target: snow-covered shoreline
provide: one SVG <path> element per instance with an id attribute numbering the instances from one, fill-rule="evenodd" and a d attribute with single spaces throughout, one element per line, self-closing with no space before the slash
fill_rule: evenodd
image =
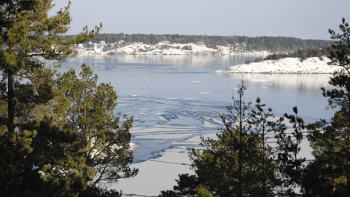
<path id="1" fill-rule="evenodd" d="M 91 44 L 88 46 L 95 46 L 93 47 L 86 47 L 82 44 L 78 45 L 76 48 L 78 52 L 78 55 L 260 55 L 265 56 L 270 53 L 267 51 L 249 51 L 244 47 L 233 47 L 229 45 L 225 46 L 217 46 L 216 49 L 210 48 L 203 44 L 198 44 L 190 43 L 186 44 L 174 43 L 170 43 L 165 41 L 154 45 L 145 44 L 141 43 L 136 43 L 130 44 L 126 46 L 114 48 L 104 46 L 107 44 L 99 44 L 95 45 Z"/>
<path id="2" fill-rule="evenodd" d="M 330 59 L 326 57 L 322 57 L 322 61 L 319 57 L 311 57 L 301 62 L 299 58 L 286 58 L 278 60 L 267 60 L 259 62 L 256 62 L 248 64 L 242 64 L 229 67 L 224 70 L 217 70 L 216 73 L 253 73 L 282 74 L 329 74 L 343 69 L 344 68 L 339 66 L 333 65 L 328 65 Z"/>

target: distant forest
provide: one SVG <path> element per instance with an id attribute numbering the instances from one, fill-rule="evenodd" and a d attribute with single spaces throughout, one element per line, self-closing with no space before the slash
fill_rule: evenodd
<path id="1" fill-rule="evenodd" d="M 315 57 L 319 57 L 322 61 L 323 56 L 330 56 L 332 51 L 334 52 L 334 49 L 330 46 L 320 49 L 316 47 L 315 48 L 303 49 L 299 49 L 293 52 L 281 53 L 276 53 L 269 55 L 263 59 L 266 60 L 277 60 L 288 57 L 296 57 L 300 58 L 301 61 L 305 60 L 306 58 Z M 257 62 L 264 60 L 261 58 L 258 58 L 254 61 Z"/>
<path id="2" fill-rule="evenodd" d="M 172 43 L 179 43 L 183 44 L 192 43 L 196 43 L 201 42 L 208 47 L 212 48 L 216 48 L 216 46 L 225 46 L 229 45 L 233 46 L 237 43 L 241 44 L 245 42 L 247 51 L 254 50 L 259 50 L 257 51 L 265 50 L 271 52 L 288 52 L 295 51 L 301 49 L 318 48 L 322 49 L 331 45 L 334 41 L 320 40 L 313 40 L 309 39 L 305 40 L 297 38 L 289 37 L 277 37 L 265 36 L 257 37 L 235 36 L 224 36 L 192 35 L 166 34 L 157 35 L 155 34 L 126 34 L 120 33 L 118 34 L 99 34 L 91 41 L 96 42 L 103 41 L 111 43 L 123 41 L 123 45 L 127 45 L 131 43 L 137 42 L 141 42 L 145 44 L 153 45 L 163 41 L 168 41 Z"/>

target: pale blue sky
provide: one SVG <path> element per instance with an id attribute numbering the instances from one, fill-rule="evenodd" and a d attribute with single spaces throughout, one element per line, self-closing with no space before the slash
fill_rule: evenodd
<path id="1" fill-rule="evenodd" d="M 350 0 L 238 0 L 128 0 L 71 0 L 72 4 L 70 10 L 73 21 L 71 24 L 71 29 L 67 34 L 76 34 L 82 31 L 82 28 L 87 25 L 91 29 L 102 22 L 103 26 L 101 33 L 124 33 L 129 34 L 136 33 L 203 35 L 221 35 L 226 36 L 233 35 L 254 37 L 259 36 L 288 36 L 306 39 L 331 39 L 327 29 L 331 28 L 338 31 L 338 27 L 341 22 L 341 18 L 344 17 L 350 22 Z M 56 5 L 50 13 L 52 16 L 59 8 L 68 5 L 68 0 L 52 0 Z"/>

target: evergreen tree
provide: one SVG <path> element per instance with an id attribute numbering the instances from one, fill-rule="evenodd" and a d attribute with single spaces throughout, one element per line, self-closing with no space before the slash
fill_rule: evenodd
<path id="1" fill-rule="evenodd" d="M 303 190 L 305 191 L 305 196 L 347 196 L 346 191 L 346 178 L 344 175 L 344 162 L 347 160 L 344 156 L 344 150 L 347 140 L 344 140 L 344 136 L 341 134 L 344 126 L 344 119 L 340 112 L 336 112 L 330 123 L 329 123 L 324 120 L 308 125 L 309 132 L 308 136 L 313 152 L 312 152 L 315 159 L 309 163 L 305 170 L 302 183 Z"/>
<path id="2" fill-rule="evenodd" d="M 268 136 L 274 133 L 279 132 L 283 132 L 285 129 L 283 122 L 284 119 L 282 118 L 275 120 L 275 117 L 272 112 L 272 108 L 268 108 L 267 112 L 263 109 L 266 107 L 266 104 L 261 104 L 261 99 L 258 97 L 256 100 L 255 109 L 251 110 L 251 117 L 249 121 L 249 124 L 253 125 L 253 129 L 260 146 L 261 151 L 259 156 L 259 160 L 260 164 L 258 169 L 260 174 L 255 179 L 262 183 L 255 189 L 255 195 L 264 197 L 269 196 L 273 196 L 275 188 L 278 184 L 276 177 L 276 173 L 278 166 L 275 161 L 276 148 L 272 148 L 268 143 L 273 141 L 268 141 L 270 137 Z"/>
<path id="3" fill-rule="evenodd" d="M 192 167 L 197 175 L 201 185 L 209 188 L 213 195 L 228 196 L 245 196 L 253 193 L 256 185 L 255 179 L 259 163 L 258 162 L 258 142 L 255 138 L 255 135 L 252 133 L 251 126 L 248 122 L 250 115 L 250 108 L 251 102 L 247 103 L 242 99 L 247 88 L 244 80 L 237 87 L 238 98 L 233 100 L 233 105 L 228 106 L 228 114 L 222 117 L 223 122 L 225 127 L 223 131 L 217 135 L 218 140 L 202 138 L 201 146 L 205 147 L 203 151 L 193 149 L 190 155 L 192 162 Z"/>
<path id="4" fill-rule="evenodd" d="M 278 149 L 278 155 L 277 160 L 279 167 L 278 171 L 279 175 L 278 179 L 282 187 L 280 191 L 279 190 L 279 195 L 284 196 L 300 196 L 302 192 L 297 192 L 296 189 L 300 189 L 302 181 L 303 172 L 305 165 L 306 159 L 298 155 L 301 150 L 301 143 L 303 139 L 303 130 L 305 129 L 304 122 L 302 118 L 298 116 L 298 111 L 297 107 L 293 107 L 294 115 L 290 115 L 286 114 L 284 116 L 292 125 L 293 130 L 291 133 L 291 135 L 286 133 L 286 129 L 280 129 L 279 132 L 275 137 L 277 139 Z"/>
<path id="5" fill-rule="evenodd" d="M 196 175 L 191 175 L 185 174 L 179 175 L 179 179 L 173 191 L 162 191 L 161 197 L 172 196 L 199 195 L 199 188 L 203 194 L 209 192 L 214 196 L 273 196 L 275 185 L 275 175 L 277 168 L 272 156 L 273 152 L 267 144 L 267 134 L 271 132 L 275 132 L 282 124 L 276 120 L 267 120 L 272 117 L 271 108 L 268 113 L 263 110 L 264 104 L 261 104 L 260 98 L 257 99 L 256 110 L 251 110 L 251 102 L 247 103 L 243 101 L 244 93 L 247 89 L 244 79 L 237 87 L 238 98 L 233 100 L 233 105 L 228 106 L 228 114 L 223 116 L 224 130 L 217 134 L 217 139 L 207 139 L 201 138 L 201 145 L 205 150 L 197 150 L 193 149 L 189 154 L 192 161 L 192 167 Z"/>
<path id="6" fill-rule="evenodd" d="M 90 185 L 95 185 L 102 182 L 109 183 L 117 182 L 121 178 L 126 178 L 135 176 L 139 170 L 129 168 L 129 164 L 131 164 L 133 160 L 132 152 L 128 150 L 130 146 L 131 135 L 129 131 L 132 126 L 133 118 L 128 118 L 121 126 L 119 122 L 119 117 L 114 117 L 113 112 L 116 106 L 117 95 L 110 84 L 101 83 L 97 86 L 98 75 L 93 75 L 92 70 L 83 63 L 81 72 L 78 77 L 72 69 L 62 75 L 58 75 L 58 80 L 57 87 L 59 92 L 56 104 L 53 111 L 55 117 L 52 123 L 56 127 L 60 127 L 60 129 L 75 133 L 79 136 L 80 150 L 78 152 L 82 157 L 86 158 L 85 164 L 97 172 L 97 176 L 93 180 Z"/>
<path id="7" fill-rule="evenodd" d="M 127 167 L 133 160 L 132 153 L 128 151 L 130 139 L 129 129 L 131 128 L 132 119 L 127 120 L 123 125 L 119 125 L 119 118 L 113 117 L 112 112 L 116 105 L 116 94 L 112 87 L 107 84 L 96 85 L 97 78 L 91 78 L 91 70 L 83 66 L 82 80 L 78 79 L 72 70 L 67 74 L 55 76 L 55 71 L 45 67 L 45 61 L 53 60 L 59 63 L 77 55 L 73 45 L 90 40 L 96 36 L 101 26 L 90 32 L 85 27 L 83 32 L 74 37 L 60 36 L 68 31 L 71 20 L 69 12 L 69 5 L 57 12 L 56 16 L 48 17 L 47 13 L 53 6 L 51 0 L 5 0 L 0 2 L 0 43 L 2 47 L 0 51 L 0 68 L 2 76 L 0 86 L 1 95 L 0 126 L 0 188 L 3 196 L 78 196 L 81 191 L 87 188 L 98 188 L 98 183 L 105 182 L 116 182 L 119 178 L 136 176 L 137 170 Z"/>
<path id="8" fill-rule="evenodd" d="M 84 32 L 69 40 L 59 35 L 65 33 L 69 30 L 69 24 L 71 20 L 69 13 L 69 8 L 70 4 L 56 13 L 58 14 L 49 18 L 47 13 L 52 7 L 51 0 L 35 0 L 31 1 L 21 0 L 6 0 L 1 2 L 0 19 L 0 44 L 2 48 L 0 52 L 0 69 L 2 73 L 2 91 L 4 98 L 8 103 L 8 112 L 7 127 L 9 133 L 14 133 L 19 127 L 15 121 L 17 114 L 20 114 L 19 110 L 30 107 L 30 106 L 19 105 L 17 97 L 19 97 L 21 91 L 26 91 L 27 94 L 32 93 L 27 99 L 21 98 L 25 103 L 39 102 L 43 103 L 51 99 L 50 95 L 39 95 L 35 97 L 35 94 L 43 93 L 42 89 L 48 88 L 46 83 L 35 84 L 35 80 L 39 78 L 43 81 L 51 75 L 43 72 L 50 72 L 45 67 L 42 61 L 37 58 L 40 57 L 50 60 L 62 61 L 68 58 L 75 56 L 76 52 L 73 47 L 74 44 L 81 43 L 91 39 L 96 35 L 92 32 Z M 28 84 L 19 84 L 24 77 L 33 82 Z M 96 34 L 100 30 L 96 26 Z M 30 92 L 30 88 L 35 90 Z"/>
<path id="9" fill-rule="evenodd" d="M 335 44 L 332 47 L 331 55 L 329 57 L 331 60 L 330 64 L 334 64 L 344 67 L 342 71 L 333 73 L 333 77 L 330 78 L 329 84 L 335 87 L 331 90 L 323 89 L 323 96 L 328 97 L 329 106 L 337 110 L 329 123 L 324 120 L 321 120 L 309 126 L 310 132 L 308 136 L 312 146 L 315 159 L 310 165 L 318 164 L 318 168 L 314 171 L 319 172 L 322 177 L 323 178 L 318 181 L 319 185 L 325 186 L 322 189 L 323 193 L 328 194 L 331 196 L 350 196 L 350 122 L 350 61 L 349 57 L 350 53 L 350 27 L 343 17 L 340 27 L 341 33 L 337 33 L 330 29 L 331 38 L 336 40 Z M 311 195 L 316 191 L 311 186 L 306 183 L 305 188 L 308 188 L 307 192 Z"/>

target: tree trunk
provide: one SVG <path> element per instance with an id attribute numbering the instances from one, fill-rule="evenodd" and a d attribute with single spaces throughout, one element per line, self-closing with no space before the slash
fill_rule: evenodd
<path id="1" fill-rule="evenodd" d="M 265 153 L 266 155 L 265 146 L 265 126 L 263 122 L 263 197 L 266 197 L 266 183 L 265 168 Z"/>
<path id="2" fill-rule="evenodd" d="M 347 157 L 346 162 L 346 166 L 345 170 L 346 170 L 347 190 L 347 196 L 350 196 L 350 169 L 349 162 L 349 147 L 347 143 L 346 144 L 346 155 Z M 347 113 L 348 120 L 348 130 L 350 129 L 350 92 L 347 92 L 347 96 L 348 102 L 347 101 L 348 112 L 347 110 L 348 114 Z M 346 137 L 349 143 L 350 139 L 350 135 L 349 130 L 348 132 L 347 130 L 347 135 Z M 348 84 L 350 83 L 348 80 Z M 347 89 L 349 89 L 348 87 Z M 349 72 L 348 73 L 349 75 Z"/>
<path id="3" fill-rule="evenodd" d="M 243 150 L 242 143 L 242 139 L 243 131 L 242 133 L 243 125 L 243 120 L 242 112 L 243 114 L 242 105 L 242 94 L 240 94 L 239 109 L 240 109 L 239 113 L 240 117 L 239 124 L 240 128 L 239 129 L 239 148 L 238 157 L 239 167 L 238 172 L 239 176 L 238 179 L 239 183 L 238 188 L 238 197 L 243 197 L 242 190 L 242 161 L 242 148 Z"/>
<path id="4" fill-rule="evenodd" d="M 14 125 L 15 107 L 15 103 L 14 98 L 15 100 L 14 87 L 14 76 L 13 71 L 9 71 L 8 74 L 8 132 L 10 133 L 14 133 Z"/>

